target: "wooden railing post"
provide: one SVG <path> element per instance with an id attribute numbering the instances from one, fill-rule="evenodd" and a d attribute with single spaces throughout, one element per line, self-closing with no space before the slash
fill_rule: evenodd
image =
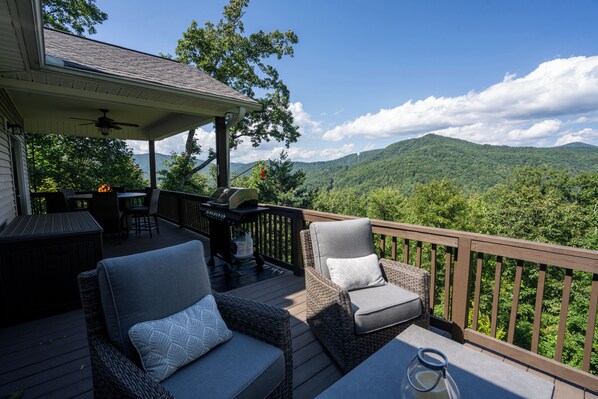
<path id="1" fill-rule="evenodd" d="M 184 220 L 183 203 L 183 199 L 181 195 L 177 193 L 177 206 L 178 213 L 177 211 L 178 218 L 178 222 L 180 228 L 184 227 Z"/>
<path id="2" fill-rule="evenodd" d="M 452 319 L 453 325 L 452 338 L 459 342 L 464 342 L 464 332 L 468 325 L 469 305 L 469 290 L 471 274 L 471 259 L 472 255 L 471 248 L 471 238 L 460 236 L 457 251 L 457 258 L 454 264 L 452 303 Z"/>
<path id="3" fill-rule="evenodd" d="M 304 223 L 303 215 L 301 211 L 293 212 L 292 220 L 291 236 L 291 243 L 292 247 L 291 252 L 291 261 L 294 266 L 294 273 L 296 276 L 300 276 L 304 274 L 303 258 L 301 249 L 300 248 L 300 231 L 303 229 Z"/>

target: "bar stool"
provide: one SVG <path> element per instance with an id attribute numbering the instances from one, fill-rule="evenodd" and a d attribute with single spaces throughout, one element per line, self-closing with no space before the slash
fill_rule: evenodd
<path id="1" fill-rule="evenodd" d="M 141 230 L 148 230 L 151 238 L 152 236 L 152 230 L 154 227 L 159 235 L 159 228 L 157 214 L 160 189 L 147 188 L 146 191 L 147 195 L 145 198 L 144 205 L 137 206 L 133 206 L 127 209 L 126 213 L 134 219 L 134 225 L 136 233 L 140 236 Z"/>

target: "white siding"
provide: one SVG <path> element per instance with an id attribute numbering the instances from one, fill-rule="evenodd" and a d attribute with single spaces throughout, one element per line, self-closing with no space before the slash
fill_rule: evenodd
<path id="1" fill-rule="evenodd" d="M 13 167 L 11 159 L 11 140 L 9 135 L 5 128 L 5 124 L 7 120 L 13 123 L 18 123 L 22 125 L 22 120 L 13 105 L 8 96 L 4 90 L 0 90 L 0 230 L 13 219 L 17 216 L 17 212 L 15 192 L 15 183 L 13 180 Z M 25 178 L 28 175 L 26 161 L 22 160 L 22 170 Z M 24 138 L 18 136 L 18 140 L 24 144 Z M 24 192 L 28 191 L 27 185 Z"/>
<path id="2" fill-rule="evenodd" d="M 0 230 L 16 216 L 16 208 L 14 190 L 14 186 L 10 156 L 9 137 L 3 126 L 0 126 Z M 0 118 L 0 121 L 4 121 L 4 118 Z"/>

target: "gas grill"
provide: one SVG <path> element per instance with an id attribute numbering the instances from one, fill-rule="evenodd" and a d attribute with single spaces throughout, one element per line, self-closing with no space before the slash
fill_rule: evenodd
<path id="1" fill-rule="evenodd" d="M 241 225 L 257 221 L 258 215 L 267 211 L 268 208 L 257 206 L 257 201 L 253 197 L 254 193 L 238 192 L 245 189 L 228 189 L 236 192 L 233 198 L 241 196 L 245 199 L 241 204 L 237 203 L 235 209 L 229 209 L 229 204 L 227 200 L 222 200 L 224 189 L 219 188 L 212 196 L 212 200 L 201 204 L 200 209 L 208 219 L 210 232 L 210 255 L 209 266 L 215 265 L 215 257 L 218 257 L 224 261 L 224 270 L 229 275 L 235 263 L 245 262 L 252 259 L 256 261 L 257 266 L 260 271 L 263 269 L 264 260 L 255 250 L 252 257 L 248 259 L 236 259 L 233 255 L 232 249 L 235 233 L 241 230 Z M 258 238 L 256 235 L 253 242 L 257 242 Z M 220 197 L 220 201 L 213 200 L 216 198 Z"/>

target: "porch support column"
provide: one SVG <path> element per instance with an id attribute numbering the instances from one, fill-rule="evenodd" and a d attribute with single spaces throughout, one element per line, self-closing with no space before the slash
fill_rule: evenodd
<path id="1" fill-rule="evenodd" d="M 216 150 L 217 172 L 217 187 L 230 187 L 229 172 L 229 166 L 230 156 L 229 143 L 225 119 L 224 117 L 215 117 Z"/>
<path id="2" fill-rule="evenodd" d="M 149 146 L 149 157 L 150 179 L 150 186 L 153 188 L 157 188 L 156 166 L 155 145 L 155 141 L 151 140 L 148 142 Z"/>

